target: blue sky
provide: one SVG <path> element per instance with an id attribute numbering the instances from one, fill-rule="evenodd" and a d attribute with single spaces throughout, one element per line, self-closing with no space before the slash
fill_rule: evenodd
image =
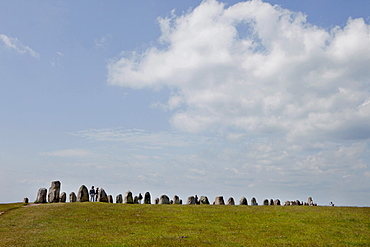
<path id="1" fill-rule="evenodd" d="M 21 201 L 24 196 L 34 200 L 39 187 L 49 188 L 52 180 L 62 181 L 62 192 L 76 192 L 81 185 L 102 187 L 114 197 L 129 190 L 136 194 L 150 191 L 153 198 L 165 194 L 171 197 L 178 195 L 184 199 L 191 195 L 207 195 L 211 201 L 217 196 L 234 197 L 237 202 L 243 195 L 249 200 L 255 196 L 260 204 L 266 198 L 306 201 L 309 195 L 319 204 L 326 205 L 331 201 L 338 205 L 370 206 L 370 160 L 369 149 L 370 127 L 370 52 L 369 1 L 300 1 L 295 0 L 245 1 L 147 1 L 0 1 L 0 186 L 0 202 Z"/>

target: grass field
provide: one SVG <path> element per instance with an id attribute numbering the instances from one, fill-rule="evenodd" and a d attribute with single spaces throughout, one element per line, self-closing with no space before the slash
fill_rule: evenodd
<path id="1" fill-rule="evenodd" d="M 275 206 L 226 206 L 204 205 L 138 205 L 95 203 L 58 203 L 27 207 L 22 204 L 0 204 L 0 212 L 5 212 L 0 215 L 0 246 L 370 246 L 370 208 L 343 207 Z"/>

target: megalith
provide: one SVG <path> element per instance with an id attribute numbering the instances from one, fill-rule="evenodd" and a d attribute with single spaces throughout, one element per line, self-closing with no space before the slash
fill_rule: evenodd
<path id="1" fill-rule="evenodd" d="M 23 203 L 28 204 L 29 202 L 29 200 L 26 196 L 23 200 Z"/>
<path id="2" fill-rule="evenodd" d="M 139 196 L 134 196 L 133 201 L 134 204 L 139 204 L 138 197 Z"/>
<path id="3" fill-rule="evenodd" d="M 239 205 L 248 205 L 247 199 L 244 197 L 242 197 L 239 202 Z"/>
<path id="4" fill-rule="evenodd" d="M 308 197 L 308 202 L 307 200 L 308 205 L 312 205 L 313 203 L 313 201 L 312 197 Z"/>
<path id="5" fill-rule="evenodd" d="M 189 196 L 187 199 L 187 204 L 186 202 L 187 205 L 196 204 L 196 200 L 194 196 Z"/>
<path id="6" fill-rule="evenodd" d="M 210 204 L 207 196 L 201 196 L 199 200 L 199 203 L 202 204 Z"/>
<path id="7" fill-rule="evenodd" d="M 113 196 L 112 195 L 108 195 L 108 203 L 113 203 Z"/>
<path id="8" fill-rule="evenodd" d="M 125 195 L 123 199 L 123 203 L 128 204 L 133 204 L 134 202 L 133 198 L 132 193 L 131 191 L 127 191 L 125 194 Z"/>
<path id="9" fill-rule="evenodd" d="M 233 197 L 230 197 L 227 202 L 227 205 L 235 205 L 235 202 Z"/>
<path id="10" fill-rule="evenodd" d="M 279 199 L 275 199 L 277 200 L 274 200 L 274 205 L 279 205 L 280 207 L 281 203 Z"/>
<path id="11" fill-rule="evenodd" d="M 268 207 L 269 203 L 269 201 L 270 200 L 266 199 L 263 201 L 263 205 L 266 206 L 267 205 Z"/>
<path id="12" fill-rule="evenodd" d="M 274 205 L 274 200 L 272 199 L 270 199 L 270 201 L 269 205 Z"/>
<path id="13" fill-rule="evenodd" d="M 146 192 L 144 196 L 144 204 L 151 204 L 151 196 L 149 192 Z"/>
<path id="14" fill-rule="evenodd" d="M 251 200 L 251 205 L 253 206 L 257 206 L 258 205 L 257 200 L 253 197 Z"/>
<path id="15" fill-rule="evenodd" d="M 215 198 L 214 205 L 225 205 L 224 201 L 223 196 L 218 196 Z"/>
<path id="16" fill-rule="evenodd" d="M 170 200 L 168 196 L 166 195 L 162 195 L 159 199 L 159 204 L 170 204 Z"/>
<path id="17" fill-rule="evenodd" d="M 175 195 L 173 198 L 173 204 L 180 204 L 180 200 L 179 196 Z"/>
<path id="18" fill-rule="evenodd" d="M 75 193 L 73 192 L 72 191 L 69 195 L 69 201 L 72 202 L 76 202 L 77 201 L 77 197 Z"/>
<path id="19" fill-rule="evenodd" d="M 159 204 L 159 198 L 155 198 L 154 200 L 154 204 Z"/>
<path id="20" fill-rule="evenodd" d="M 100 188 L 98 192 L 98 195 L 97 202 L 108 202 L 108 197 L 104 189 L 102 188 Z"/>
<path id="21" fill-rule="evenodd" d="M 40 188 L 38 191 L 36 201 L 35 199 L 35 203 L 45 203 L 47 202 L 46 198 L 47 194 L 47 189 L 45 188 Z"/>
<path id="22" fill-rule="evenodd" d="M 51 203 L 58 203 L 59 201 L 60 193 L 60 189 L 61 185 L 60 181 L 52 181 L 51 186 L 49 189 L 48 198 L 48 202 Z"/>
<path id="23" fill-rule="evenodd" d="M 63 191 L 60 195 L 60 201 L 61 203 L 65 203 L 66 201 L 66 193 L 64 192 Z"/>
<path id="24" fill-rule="evenodd" d="M 88 202 L 89 200 L 89 196 L 87 187 L 85 185 L 81 185 L 81 186 L 78 191 L 77 196 L 77 201 L 80 202 Z"/>
<path id="25" fill-rule="evenodd" d="M 120 194 L 116 196 L 116 203 L 122 203 L 123 201 L 123 199 L 122 194 Z"/>

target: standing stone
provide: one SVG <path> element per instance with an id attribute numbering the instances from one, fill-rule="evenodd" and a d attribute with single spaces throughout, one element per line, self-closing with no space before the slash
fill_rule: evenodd
<path id="1" fill-rule="evenodd" d="M 65 203 L 66 201 L 66 193 L 64 192 L 63 191 L 60 195 L 60 201 L 61 203 Z"/>
<path id="2" fill-rule="evenodd" d="M 230 197 L 228 200 L 227 205 L 235 205 L 235 201 L 234 201 L 233 197 Z"/>
<path id="3" fill-rule="evenodd" d="M 301 204 L 302 203 L 298 200 L 295 201 L 296 205 L 300 206 Z"/>
<path id="4" fill-rule="evenodd" d="M 27 197 L 23 199 L 23 203 L 28 204 L 29 203 L 29 199 Z"/>
<path id="5" fill-rule="evenodd" d="M 210 204 L 208 199 L 207 196 L 201 196 L 199 200 L 199 203 L 202 204 L 208 204 L 209 205 Z"/>
<path id="6" fill-rule="evenodd" d="M 122 203 L 123 201 L 123 199 L 122 194 L 120 194 L 116 196 L 116 203 Z"/>
<path id="7" fill-rule="evenodd" d="M 81 186 L 78 191 L 77 196 L 77 201 L 80 202 L 89 202 L 89 196 L 87 187 L 85 185 L 81 185 Z"/>
<path id="8" fill-rule="evenodd" d="M 180 201 L 179 205 L 180 203 L 182 206 L 183 202 L 181 198 Z"/>
<path id="9" fill-rule="evenodd" d="M 269 201 L 270 200 L 266 199 L 263 201 L 263 205 L 266 205 L 264 206 L 269 205 Z"/>
<path id="10" fill-rule="evenodd" d="M 47 189 L 45 188 L 40 188 L 38 191 L 36 201 L 35 199 L 35 203 L 45 203 L 47 202 L 46 198 L 47 194 Z"/>
<path id="11" fill-rule="evenodd" d="M 277 200 L 274 200 L 274 205 L 276 205 L 280 206 L 281 204 L 280 200 L 279 199 L 275 199 Z"/>
<path id="12" fill-rule="evenodd" d="M 308 197 L 308 202 L 307 200 L 308 205 L 312 205 L 313 203 L 313 201 L 312 197 Z"/>
<path id="13" fill-rule="evenodd" d="M 124 198 L 123 203 L 128 204 L 133 204 L 134 202 L 133 198 L 132 193 L 131 191 L 127 191 L 125 194 Z"/>
<path id="14" fill-rule="evenodd" d="M 187 200 L 187 204 L 186 202 L 187 205 L 196 204 L 196 201 L 194 196 L 189 196 Z"/>
<path id="15" fill-rule="evenodd" d="M 75 193 L 73 192 L 72 191 L 69 195 L 69 201 L 72 202 L 76 202 L 77 201 L 77 197 Z"/>
<path id="16" fill-rule="evenodd" d="M 149 192 L 146 192 L 144 196 L 144 204 L 151 204 L 151 196 Z"/>
<path id="17" fill-rule="evenodd" d="M 170 204 L 170 200 L 168 196 L 166 195 L 162 195 L 159 200 L 159 204 Z"/>
<path id="18" fill-rule="evenodd" d="M 97 202 L 108 202 L 108 197 L 104 189 L 102 188 L 100 188 L 98 192 L 98 195 Z"/>
<path id="19" fill-rule="evenodd" d="M 217 196 L 215 199 L 214 205 L 225 205 L 224 201 L 223 196 Z"/>
<path id="20" fill-rule="evenodd" d="M 253 197 L 251 200 L 251 205 L 253 206 L 257 206 L 258 205 L 257 200 Z"/>
<path id="21" fill-rule="evenodd" d="M 269 205 L 274 205 L 274 203 L 273 199 L 270 199 L 270 201 Z"/>
<path id="22" fill-rule="evenodd" d="M 180 204 L 180 200 L 179 196 L 175 195 L 173 198 L 173 204 Z"/>
<path id="23" fill-rule="evenodd" d="M 61 185 L 60 181 L 52 181 L 51 186 L 49 189 L 48 200 L 49 203 L 58 203 L 59 201 L 60 193 L 60 189 Z"/>
<path id="24" fill-rule="evenodd" d="M 133 203 L 135 204 L 139 204 L 138 197 L 139 196 L 134 196 Z"/>
<path id="25" fill-rule="evenodd" d="M 159 198 L 155 198 L 154 202 L 155 204 L 159 204 Z"/>
<path id="26" fill-rule="evenodd" d="M 113 196 L 112 195 L 108 195 L 108 203 L 113 203 Z"/>
<path id="27" fill-rule="evenodd" d="M 248 205 L 247 199 L 244 197 L 242 197 L 239 202 L 239 205 Z"/>

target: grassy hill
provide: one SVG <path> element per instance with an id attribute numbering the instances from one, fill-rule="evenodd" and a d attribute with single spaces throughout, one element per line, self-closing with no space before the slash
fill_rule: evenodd
<path id="1" fill-rule="evenodd" d="M 136 205 L 97 203 L 58 203 L 26 207 L 22 204 L 0 204 L 0 212 L 5 212 L 0 215 L 0 246 L 290 246 L 370 246 L 370 208 L 342 207 L 320 207 L 298 206 L 283 207 L 279 206 L 225 206 L 203 205 Z"/>

